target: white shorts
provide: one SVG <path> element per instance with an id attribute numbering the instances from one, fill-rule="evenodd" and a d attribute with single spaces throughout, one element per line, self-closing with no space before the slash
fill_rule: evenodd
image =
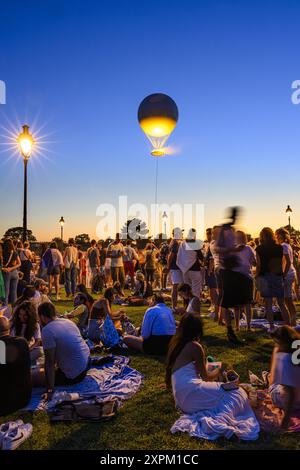
<path id="1" fill-rule="evenodd" d="M 180 284 L 183 283 L 183 275 L 181 271 L 181 270 L 177 269 L 179 270 L 170 270 L 171 277 L 171 281 L 172 285 L 176 284 Z"/>

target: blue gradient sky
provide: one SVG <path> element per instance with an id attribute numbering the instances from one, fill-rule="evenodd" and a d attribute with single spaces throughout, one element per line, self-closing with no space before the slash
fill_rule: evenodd
<path id="1" fill-rule="evenodd" d="M 155 163 L 148 153 L 148 145 L 137 123 L 136 115 L 139 102 L 148 94 L 159 91 L 169 94 L 178 104 L 180 116 L 178 125 L 169 142 L 178 152 L 159 161 L 159 202 L 204 203 L 206 225 L 221 222 L 226 206 L 237 204 L 246 207 L 243 223 L 247 231 L 256 234 L 262 225 L 276 227 L 286 223 L 285 207 L 289 203 L 293 209 L 292 223 L 300 227 L 299 171 L 300 167 L 300 107 L 291 103 L 291 82 L 300 78 L 299 29 L 300 3 L 296 0 L 248 1 L 138 0 L 24 1 L 12 0 L 1 4 L 0 55 L 0 78 L 7 84 L 7 105 L 0 105 L 0 125 L 8 129 L 24 122 L 42 129 L 41 134 L 47 134 L 44 156 L 32 156 L 30 163 L 29 226 L 39 239 L 49 239 L 59 234 L 58 220 L 62 214 L 66 218 L 65 235 L 69 236 L 84 232 L 94 236 L 97 223 L 96 208 L 102 202 L 117 203 L 118 194 L 128 194 L 129 203 L 138 202 L 148 204 L 153 203 Z M 1 144 L 0 165 L 0 229 L 1 235 L 8 227 L 22 224 L 22 161 L 11 157 L 12 151 Z M 0 142 L 4 143 L 6 131 L 2 129 Z"/>

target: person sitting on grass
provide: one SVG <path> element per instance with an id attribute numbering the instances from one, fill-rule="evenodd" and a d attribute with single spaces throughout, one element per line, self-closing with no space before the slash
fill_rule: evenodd
<path id="1" fill-rule="evenodd" d="M 295 351 L 292 346 L 294 341 L 300 341 L 300 334 L 290 326 L 285 325 L 275 330 L 271 335 L 275 341 L 275 345 L 272 356 L 271 369 L 269 380 L 269 390 L 273 405 L 283 410 L 284 414 L 281 426 L 282 430 L 288 429 L 291 415 L 293 410 L 300 410 L 300 365 L 293 364 L 292 359 L 292 355 Z"/>
<path id="2" fill-rule="evenodd" d="M 45 367 L 32 371 L 32 382 L 34 387 L 41 387 L 46 386 L 47 392 L 44 398 L 51 400 L 55 386 L 71 385 L 82 381 L 85 377 L 89 366 L 90 356 L 90 352 L 77 327 L 73 322 L 67 319 L 57 318 L 56 311 L 54 305 L 50 303 L 43 303 L 38 308 L 39 319 L 42 326 L 42 340 L 45 356 Z"/>
<path id="3" fill-rule="evenodd" d="M 13 304 L 14 309 L 15 309 L 25 301 L 30 301 L 36 306 L 35 298 L 36 292 L 34 286 L 28 285 L 24 288 L 22 295 L 19 297 L 17 299 L 14 305 Z"/>
<path id="4" fill-rule="evenodd" d="M 190 313 L 194 313 L 200 315 L 201 308 L 201 304 L 199 298 L 193 294 L 192 289 L 190 285 L 186 283 L 184 283 L 179 285 L 178 289 L 178 293 L 181 298 L 182 296 L 183 302 L 183 308 L 176 308 L 175 312 L 174 313 L 178 314 L 182 314 L 186 312 Z"/>
<path id="5" fill-rule="evenodd" d="M 88 338 L 95 343 L 99 343 L 100 339 L 101 327 L 107 315 L 109 315 L 113 321 L 114 325 L 117 330 L 121 332 L 122 327 L 121 322 L 125 312 L 124 310 L 119 310 L 116 312 L 112 312 L 112 306 L 115 296 L 115 292 L 113 287 L 111 287 L 106 289 L 103 296 L 99 300 L 94 303 L 92 307 L 88 324 Z"/>
<path id="6" fill-rule="evenodd" d="M 124 300 L 127 304 L 131 306 L 138 306 L 149 305 L 154 292 L 150 283 L 146 283 L 144 275 L 141 271 L 137 271 L 136 275 L 135 288 L 134 292 Z"/>
<path id="7" fill-rule="evenodd" d="M 89 293 L 87 287 L 83 284 L 78 284 L 76 287 L 76 294 L 74 298 L 74 306 L 77 306 L 75 305 L 76 301 L 76 297 L 79 296 L 80 296 L 81 292 L 83 295 L 84 293 L 88 300 L 88 302 L 90 307 L 89 308 L 91 307 L 94 301 L 94 298 Z"/>
<path id="8" fill-rule="evenodd" d="M 49 290 L 48 285 L 49 284 L 42 279 L 37 278 L 34 283 L 35 292 L 34 301 L 35 302 L 37 307 L 42 303 L 47 302 L 51 302 L 50 298 L 48 296 Z"/>
<path id="9" fill-rule="evenodd" d="M 41 331 L 39 323 L 36 309 L 33 303 L 27 300 L 18 305 L 15 310 L 13 315 L 11 329 L 11 336 L 23 337 L 27 340 L 29 348 L 31 361 L 36 361 L 39 357 L 43 356 L 43 349 L 41 346 Z"/>
<path id="10" fill-rule="evenodd" d="M 165 305 L 163 295 L 158 293 L 154 295 L 154 303 L 145 313 L 141 328 L 141 336 L 139 337 L 128 335 L 123 338 L 124 342 L 128 347 L 147 354 L 158 355 L 165 355 L 167 352 L 169 343 L 176 331 L 176 326 L 174 317 L 171 309 Z"/>
<path id="11" fill-rule="evenodd" d="M 81 335 L 85 338 L 87 337 L 88 329 L 88 324 L 90 316 L 91 311 L 94 303 L 93 297 L 88 294 L 82 293 L 81 292 L 76 294 L 73 304 L 75 309 L 65 315 L 65 318 L 71 319 L 74 318 L 78 318 L 76 324 L 80 331 Z"/>
<path id="12" fill-rule="evenodd" d="M 10 333 L 10 327 L 8 319 L 2 316 L 0 319 L 0 344 L 5 346 L 6 358 L 6 363 L 0 365 L 0 416 L 4 416 L 14 412 L 26 406 L 30 400 L 32 391 L 30 369 L 31 365 L 29 348 L 26 339 L 19 337 L 13 337 Z"/>
<path id="13" fill-rule="evenodd" d="M 232 389 L 225 389 L 223 383 L 217 381 L 221 375 L 221 369 L 218 367 L 211 371 L 209 370 L 204 350 L 201 342 L 203 335 L 203 329 L 202 320 L 198 314 L 186 313 L 181 320 L 176 333 L 170 343 L 167 359 L 166 378 L 166 386 L 172 389 L 176 407 L 186 414 L 199 413 L 197 420 L 199 419 L 199 429 L 214 439 L 219 435 L 224 435 L 228 438 L 232 436 L 236 430 L 239 436 L 243 430 L 249 440 L 257 439 L 259 431 L 259 425 L 252 410 L 246 392 L 235 384 Z"/>

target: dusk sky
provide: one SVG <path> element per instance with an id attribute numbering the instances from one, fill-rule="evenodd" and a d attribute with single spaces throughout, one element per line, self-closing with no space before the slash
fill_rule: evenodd
<path id="1" fill-rule="evenodd" d="M 66 221 L 65 237 L 87 232 L 94 238 L 99 220 L 96 210 L 100 203 L 117 204 L 119 195 L 128 195 L 128 203 L 154 203 L 155 158 L 150 156 L 148 143 L 137 122 L 137 109 L 142 99 L 151 93 L 162 92 L 172 96 L 179 108 L 179 124 L 168 141 L 175 153 L 159 160 L 158 199 L 160 203 L 204 203 L 206 227 L 222 222 L 226 206 L 239 205 L 245 208 L 242 224 L 249 233 L 256 235 L 262 226 L 278 227 L 287 224 L 286 205 L 292 206 L 292 225 L 300 229 L 299 171 L 300 167 L 300 107 L 291 102 L 292 82 L 300 78 L 299 41 L 300 0 L 261 1 L 140 0 L 22 1 L 12 0 L 1 3 L 0 54 L 0 79 L 6 83 L 6 104 L 0 104 L 0 201 L 0 236 L 11 226 L 22 226 L 23 165 L 7 144 L 9 132 L 27 123 L 44 141 L 42 155 L 34 154 L 29 163 L 28 226 L 39 240 L 49 240 L 59 235 L 58 219 L 63 215 Z"/>

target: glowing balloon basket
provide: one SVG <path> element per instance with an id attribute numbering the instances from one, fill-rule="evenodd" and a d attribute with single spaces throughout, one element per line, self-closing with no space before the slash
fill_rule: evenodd
<path id="1" fill-rule="evenodd" d="M 158 157 L 164 157 L 167 153 L 164 147 L 170 135 L 176 127 L 178 119 L 178 109 L 174 100 L 167 95 L 160 93 L 156 93 L 148 96 L 141 102 L 138 111 L 138 120 L 142 129 L 151 143 L 152 147 L 151 155 L 156 157 L 155 197 L 155 206 L 157 209 L 158 167 Z M 157 225 L 157 211 L 156 209 L 155 218 L 155 229 Z"/>

